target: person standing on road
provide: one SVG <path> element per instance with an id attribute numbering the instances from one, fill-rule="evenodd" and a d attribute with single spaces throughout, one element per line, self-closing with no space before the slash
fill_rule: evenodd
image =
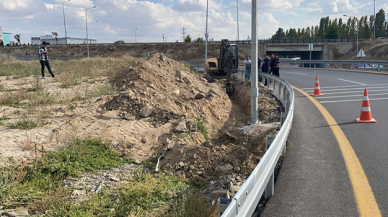
<path id="1" fill-rule="evenodd" d="M 47 52 L 48 52 L 46 47 L 47 43 L 46 42 L 42 42 L 41 46 L 38 49 L 39 61 L 40 59 L 41 67 L 42 79 L 46 79 L 45 75 L 44 74 L 44 70 L 46 66 L 48 70 L 52 77 L 55 78 L 55 75 L 53 73 L 49 64 L 48 55 L 47 57 Z"/>
<path id="2" fill-rule="evenodd" d="M 262 72 L 265 73 L 270 73 L 269 70 L 270 65 L 270 61 L 267 55 L 264 55 L 264 60 L 263 60 L 261 65 L 262 67 Z M 265 79 L 265 84 L 263 85 L 267 85 L 267 79 Z"/>
<path id="3" fill-rule="evenodd" d="M 270 64 L 270 74 L 272 74 L 273 76 L 274 71 L 274 67 L 275 69 L 274 64 L 275 55 L 273 54 L 271 55 Z"/>
<path id="4" fill-rule="evenodd" d="M 251 70 L 251 61 L 249 56 L 246 56 L 246 60 L 245 60 L 242 62 L 246 65 L 245 76 L 245 80 L 248 80 L 246 81 L 250 80 Z"/>
<path id="5" fill-rule="evenodd" d="M 279 71 L 280 69 L 280 60 L 278 54 L 275 54 L 274 65 L 273 75 L 280 77 Z"/>

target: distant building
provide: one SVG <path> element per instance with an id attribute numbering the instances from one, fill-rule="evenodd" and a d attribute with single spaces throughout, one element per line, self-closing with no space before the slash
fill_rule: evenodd
<path id="1" fill-rule="evenodd" d="M 40 45 L 43 41 L 47 42 L 52 45 L 71 44 L 86 44 L 86 41 L 90 42 L 88 43 L 91 44 L 96 44 L 98 40 L 94 39 L 90 39 L 86 40 L 85 38 L 73 38 L 69 37 L 65 38 L 56 38 L 51 35 L 44 35 L 46 36 L 35 37 L 31 37 L 31 44 L 34 45 Z"/>
<path id="2" fill-rule="evenodd" d="M 4 47 L 5 46 L 9 44 L 10 44 L 10 33 L 6 33 L 1 30 L 1 25 L 0 28 L 0 42 L 3 42 Z"/>

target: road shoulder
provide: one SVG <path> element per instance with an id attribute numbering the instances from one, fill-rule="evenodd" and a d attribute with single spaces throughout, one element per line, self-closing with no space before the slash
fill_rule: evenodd
<path id="1" fill-rule="evenodd" d="M 335 137 L 323 116 L 310 100 L 297 91 L 295 93 L 295 110 L 293 128 L 289 136 L 289 140 L 292 144 L 284 160 L 282 168 L 275 186 L 275 195 L 268 202 L 261 216 L 358 216 L 357 207 L 354 199 L 353 192 L 348 173 L 339 147 Z"/>

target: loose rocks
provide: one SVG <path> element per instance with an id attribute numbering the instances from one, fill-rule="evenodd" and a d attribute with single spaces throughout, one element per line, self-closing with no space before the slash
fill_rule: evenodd
<path id="1" fill-rule="evenodd" d="M 205 95 L 203 93 L 199 93 L 194 97 L 197 99 L 201 99 L 205 98 Z"/>
<path id="2" fill-rule="evenodd" d="M 139 115 L 143 118 L 145 118 L 151 115 L 153 111 L 154 110 L 150 107 L 144 107 L 139 111 Z"/>
<path id="3" fill-rule="evenodd" d="M 185 121 L 184 120 L 180 122 L 179 122 L 174 129 L 174 131 L 179 133 L 183 133 L 188 131 L 186 125 Z"/>

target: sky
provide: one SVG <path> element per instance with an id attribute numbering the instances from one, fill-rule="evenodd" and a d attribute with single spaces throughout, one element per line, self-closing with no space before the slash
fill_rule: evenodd
<path id="1" fill-rule="evenodd" d="M 127 42 L 163 42 L 163 34 L 167 42 L 182 41 L 182 36 L 183 29 L 194 38 L 204 37 L 206 21 L 206 0 L 75 0 L 65 1 L 64 6 L 66 19 L 67 37 L 86 38 L 86 23 L 85 8 L 96 6 L 96 8 L 87 10 L 89 38 L 96 39 L 100 43 L 110 43 L 120 40 Z M 280 26 L 284 29 L 305 27 L 319 24 L 319 18 L 329 16 L 333 19 L 343 17 L 344 14 L 358 17 L 373 14 L 373 0 L 258 0 L 258 15 L 259 21 L 258 30 L 260 39 L 271 37 Z M 21 43 L 31 43 L 31 37 L 50 34 L 54 31 L 58 32 L 58 37 L 64 37 L 65 33 L 62 3 L 58 0 L 0 0 L 0 25 L 3 31 L 21 35 Z M 239 40 L 245 40 L 251 35 L 251 0 L 245 0 L 209 0 L 209 13 L 208 25 L 209 39 L 220 40 L 226 38 L 230 40 L 236 40 L 238 36 L 237 27 L 237 1 L 239 8 L 238 12 L 239 22 Z M 383 0 L 376 0 L 376 13 L 381 7 L 388 13 L 388 2 Z"/>

